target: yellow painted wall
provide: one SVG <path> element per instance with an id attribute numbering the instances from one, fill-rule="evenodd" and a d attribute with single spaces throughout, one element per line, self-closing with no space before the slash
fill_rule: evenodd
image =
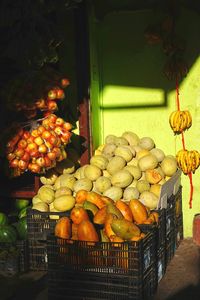
<path id="1" fill-rule="evenodd" d="M 167 154 L 174 154 L 182 147 L 180 136 L 175 137 L 169 125 L 169 114 L 176 109 L 175 94 L 175 82 L 169 82 L 163 74 L 163 66 L 167 59 L 160 45 L 149 46 L 146 42 L 144 36 L 144 31 L 148 24 L 152 24 L 162 16 L 148 9 L 140 11 L 126 11 L 110 12 L 102 18 L 98 20 L 94 17 L 90 19 L 90 44 L 91 66 L 91 95 L 92 129 L 94 148 L 103 143 L 107 134 L 114 134 L 119 136 L 125 131 L 129 130 L 137 133 L 140 137 L 149 136 L 154 139 L 156 146 L 162 149 Z M 190 150 L 195 149 L 200 151 L 200 46 L 199 38 L 200 34 L 200 17 L 193 11 L 182 9 L 180 16 L 177 20 L 177 33 L 185 39 L 187 46 L 185 55 L 190 68 L 187 77 L 180 82 L 180 94 L 181 110 L 189 109 L 193 118 L 193 125 L 185 134 L 186 148 Z M 192 236 L 192 223 L 194 214 L 200 212 L 200 170 L 198 170 L 193 177 L 194 191 L 193 208 L 189 209 L 188 205 L 190 189 L 188 176 L 182 175 L 183 194 L 184 230 L 185 237 Z"/>

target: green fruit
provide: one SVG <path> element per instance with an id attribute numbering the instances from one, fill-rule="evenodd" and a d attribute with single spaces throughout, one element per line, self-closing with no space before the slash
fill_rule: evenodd
<path id="1" fill-rule="evenodd" d="M 98 207 L 94 204 L 86 200 L 85 202 L 84 200 L 83 208 L 87 210 L 88 211 L 90 211 L 93 215 L 93 216 L 97 213 L 98 209 Z"/>
<path id="2" fill-rule="evenodd" d="M 0 212 L 0 225 L 4 225 L 8 224 L 8 218 L 6 214 Z"/>
<path id="3" fill-rule="evenodd" d="M 29 205 L 29 200 L 25 199 L 16 199 L 15 202 L 15 207 L 18 211 L 22 211 L 21 210 Z"/>
<path id="4" fill-rule="evenodd" d="M 18 217 L 20 219 L 27 216 L 27 209 L 32 207 L 30 206 L 26 206 L 28 207 L 25 207 L 19 212 Z"/>
<path id="5" fill-rule="evenodd" d="M 129 240 L 133 237 L 135 236 L 139 236 L 141 232 L 139 227 L 133 223 L 125 219 L 114 219 L 111 224 L 111 227 L 115 234 L 121 238 L 125 240 Z"/>
<path id="6" fill-rule="evenodd" d="M 27 221 L 26 217 L 22 217 L 17 223 L 16 226 L 17 232 L 20 240 L 26 240 L 27 238 Z"/>
<path id="7" fill-rule="evenodd" d="M 15 243 L 17 239 L 17 233 L 14 227 L 10 225 L 4 225 L 0 226 L 0 244 L 1 242 L 10 243 Z"/>

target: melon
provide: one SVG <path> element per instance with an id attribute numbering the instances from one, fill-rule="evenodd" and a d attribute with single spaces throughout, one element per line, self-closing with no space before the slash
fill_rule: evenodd
<path id="1" fill-rule="evenodd" d="M 149 169 L 153 169 L 157 167 L 158 163 L 158 161 L 156 157 L 154 155 L 150 154 L 140 158 L 138 162 L 138 165 L 142 171 L 145 171 Z"/>
<path id="2" fill-rule="evenodd" d="M 177 169 L 178 168 L 176 159 L 174 157 L 166 156 L 163 160 L 160 165 L 165 175 L 170 177 L 174 174 L 176 173 Z"/>

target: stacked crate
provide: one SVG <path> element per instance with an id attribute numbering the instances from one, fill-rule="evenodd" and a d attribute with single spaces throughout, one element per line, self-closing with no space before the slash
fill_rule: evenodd
<path id="1" fill-rule="evenodd" d="M 94 299 L 129 299 L 131 300 L 146 299 L 154 295 L 157 285 L 156 249 L 154 232 L 148 232 L 143 240 L 136 242 L 113 243 L 99 242 L 95 243 L 91 242 L 74 241 L 61 239 L 49 235 L 47 248 L 48 256 L 48 299 L 66 299 L 66 294 L 69 299 L 83 299 L 87 300 Z"/>
<path id="2" fill-rule="evenodd" d="M 176 236 L 175 238 L 176 248 L 178 248 L 180 244 L 183 239 L 183 219 L 182 202 L 182 188 L 181 186 L 178 192 L 175 196 L 175 228 Z"/>
<path id="3" fill-rule="evenodd" d="M 28 245 L 26 240 L 17 240 L 16 243 L 0 243 L 0 274 L 4 276 L 9 276 L 16 275 L 16 274 L 28 271 L 29 266 L 28 251 Z"/>
<path id="4" fill-rule="evenodd" d="M 29 264 L 30 270 L 37 271 L 47 271 L 48 264 L 47 249 L 47 235 L 53 233 L 56 223 L 62 216 L 67 215 L 67 213 L 57 212 L 54 213 L 50 212 L 41 212 L 36 210 L 28 209 L 27 212 L 27 220 L 28 238 L 29 260 Z"/>

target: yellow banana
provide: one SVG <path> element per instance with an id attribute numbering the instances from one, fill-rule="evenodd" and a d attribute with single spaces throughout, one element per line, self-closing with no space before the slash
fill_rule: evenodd
<path id="1" fill-rule="evenodd" d="M 184 111 L 180 111 L 176 110 L 178 111 L 174 111 L 170 114 L 169 121 L 170 125 L 175 134 L 179 134 L 187 129 L 188 129 L 191 127 L 192 123 L 192 118 L 190 113 L 188 110 Z"/>

